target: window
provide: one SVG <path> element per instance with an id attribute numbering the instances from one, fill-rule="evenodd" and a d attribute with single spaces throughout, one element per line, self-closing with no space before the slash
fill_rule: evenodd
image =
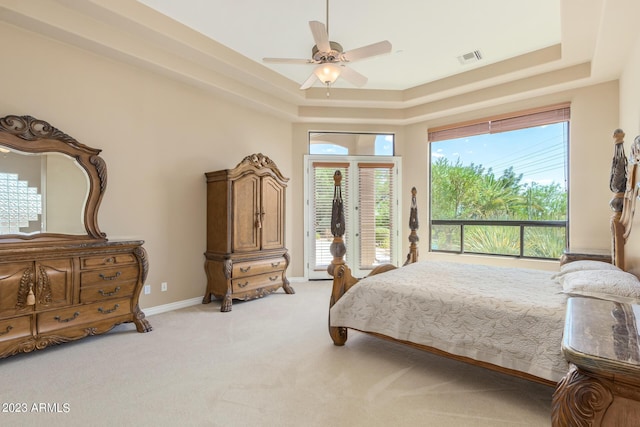
<path id="1" fill-rule="evenodd" d="M 42 200 L 37 188 L 30 186 L 27 181 L 19 179 L 18 174 L 10 173 L 0 173 L 0 234 L 14 234 L 22 232 L 30 226 L 30 222 L 39 221 L 42 213 Z"/>
<path id="2" fill-rule="evenodd" d="M 359 155 L 393 156 L 394 152 L 394 135 L 390 134 L 359 133 L 319 132 L 311 132 L 309 135 L 309 155 L 338 155 L 336 156 Z"/>
<path id="3" fill-rule="evenodd" d="M 561 105 L 444 128 L 433 129 L 429 132 L 431 169 L 430 250 L 435 251 L 488 254 L 538 258 L 559 258 L 566 247 L 567 223 L 567 170 L 570 105 Z"/>

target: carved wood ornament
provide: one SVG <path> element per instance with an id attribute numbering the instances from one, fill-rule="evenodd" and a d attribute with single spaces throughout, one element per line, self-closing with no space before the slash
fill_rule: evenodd
<path id="1" fill-rule="evenodd" d="M 570 371 L 559 383 L 553 395 L 552 412 L 552 426 L 557 427 L 571 426 L 580 427 L 588 427 L 600 424 L 605 411 L 613 401 L 613 396 L 609 388 L 599 380 L 581 373 L 572 365 Z"/>

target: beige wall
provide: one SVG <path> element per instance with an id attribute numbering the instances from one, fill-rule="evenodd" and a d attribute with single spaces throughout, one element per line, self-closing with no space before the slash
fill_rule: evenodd
<path id="1" fill-rule="evenodd" d="M 337 126 L 310 124 L 301 124 L 294 126 L 294 177 L 300 176 L 301 183 L 303 170 L 295 166 L 306 152 L 307 132 L 313 130 L 336 130 L 370 132 L 396 132 L 396 154 L 402 157 L 402 196 L 401 217 L 403 229 L 402 246 L 405 254 L 409 251 L 407 217 L 410 190 L 414 185 L 417 190 L 420 228 L 417 232 L 421 238 L 419 245 L 421 258 L 443 259 L 468 262 L 482 262 L 496 264 L 553 269 L 557 268 L 557 262 L 544 262 L 528 260 L 514 261 L 508 258 L 451 255 L 428 253 L 428 236 L 428 181 L 429 177 L 427 132 L 430 127 L 453 123 L 536 107 L 571 101 L 570 152 L 570 246 L 574 249 L 608 249 L 610 242 L 609 223 L 610 213 L 609 202 L 611 195 L 608 186 L 612 152 L 612 133 L 618 126 L 618 87 L 617 80 L 589 87 L 542 97 L 533 98 L 525 102 L 511 103 L 448 117 L 431 122 L 424 122 L 395 128 L 376 126 Z M 294 199 L 301 197 L 303 189 L 301 184 L 294 192 Z M 296 231 L 303 226 L 301 218 L 297 218 L 298 222 L 293 225 Z M 301 242 L 294 241 L 296 249 L 303 247 Z"/>
<path id="2" fill-rule="evenodd" d="M 620 79 L 620 127 L 626 132 L 625 145 L 625 150 L 627 154 L 630 152 L 630 146 L 636 136 L 640 135 L 640 37 L 638 37 L 634 47 L 629 56 L 629 60 Z M 625 248 L 626 268 L 640 277 L 640 216 L 635 214 L 635 220 L 632 225 L 632 230 L 627 244 Z"/>
<path id="3" fill-rule="evenodd" d="M 0 114 L 29 114 L 47 121 L 86 144 L 100 149 L 109 169 L 108 188 L 100 210 L 100 226 L 110 239 L 123 238 L 143 239 L 150 258 L 150 273 L 147 281 L 152 287 L 152 294 L 141 298 L 142 308 L 202 297 L 206 282 L 203 266 L 205 246 L 205 171 L 234 167 L 246 155 L 260 151 L 272 158 L 290 179 L 287 203 L 287 245 L 291 254 L 290 278 L 304 275 L 304 187 L 304 156 L 308 150 L 307 131 L 391 132 L 396 134 L 396 154 L 403 157 L 401 222 L 406 224 L 408 192 L 413 185 L 417 187 L 421 229 L 420 254 L 428 258 L 428 145 L 425 138 L 429 127 L 538 106 L 568 101 L 572 102 L 570 193 L 571 247 L 608 249 L 609 239 L 608 177 L 612 150 L 611 133 L 618 126 L 629 126 L 628 136 L 640 129 L 637 100 L 640 90 L 636 77 L 640 69 L 637 48 L 621 84 L 631 92 L 618 97 L 618 81 L 531 99 L 409 125 L 362 125 L 293 123 L 231 103 L 219 96 L 147 71 L 94 54 L 0 23 L 0 39 L 13 41 L 11 66 L 0 67 L 3 95 L 0 99 Z M 403 253 L 408 249 L 408 230 L 403 230 Z M 169 291 L 160 293 L 160 282 L 168 281 Z"/>
<path id="4" fill-rule="evenodd" d="M 203 254 L 206 250 L 205 189 L 204 171 L 233 168 L 244 156 L 256 152 L 263 152 L 274 160 L 285 176 L 292 176 L 290 123 L 237 106 L 190 86 L 59 43 L 5 24 L 0 24 L 0 40 L 11 41 L 10 61 L 6 56 L 0 69 L 0 117 L 10 114 L 29 115 L 45 120 L 89 146 L 100 148 L 108 169 L 108 186 L 100 209 L 99 224 L 109 239 L 128 238 L 145 240 L 150 263 L 150 272 L 146 283 L 152 285 L 152 294 L 141 296 L 140 304 L 144 308 L 203 296 L 206 283 Z M 294 232 L 290 225 L 286 229 L 288 245 Z M 160 292 L 160 282 L 168 282 L 168 292 Z M 291 217 L 292 201 L 289 197 L 287 215 Z"/>

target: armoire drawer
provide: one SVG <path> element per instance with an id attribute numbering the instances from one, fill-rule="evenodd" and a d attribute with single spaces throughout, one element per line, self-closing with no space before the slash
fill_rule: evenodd
<path id="1" fill-rule="evenodd" d="M 92 323 L 131 312 L 130 307 L 130 299 L 118 299 L 108 300 L 91 304 L 80 305 L 61 310 L 50 311 L 37 314 L 37 329 L 40 334 L 67 327 Z"/>
<path id="2" fill-rule="evenodd" d="M 232 292 L 235 294 L 244 292 L 255 289 L 273 285 L 282 285 L 282 272 L 271 272 L 258 275 L 236 279 L 232 279 Z"/>
<path id="3" fill-rule="evenodd" d="M 32 318 L 31 314 L 26 316 L 21 316 L 0 321 L 0 341 L 6 341 L 17 338 L 31 336 L 31 324 Z"/>
<path id="4" fill-rule="evenodd" d="M 82 286 L 80 293 L 80 303 L 86 303 L 100 301 L 105 299 L 109 299 L 132 296 L 137 282 L 134 279 L 129 281 L 119 281 L 115 283 L 108 283 L 92 286 Z"/>
<path id="5" fill-rule="evenodd" d="M 275 258 L 256 261 L 233 263 L 232 278 L 237 278 L 257 275 L 259 274 L 273 272 L 280 272 L 284 270 L 286 265 L 286 260 L 282 257 Z"/>
<path id="6" fill-rule="evenodd" d="M 136 265 L 127 265 L 118 267 L 106 269 L 106 268 L 81 272 L 81 287 L 110 284 L 116 285 L 115 284 L 127 281 L 137 280 L 138 276 L 138 269 Z"/>

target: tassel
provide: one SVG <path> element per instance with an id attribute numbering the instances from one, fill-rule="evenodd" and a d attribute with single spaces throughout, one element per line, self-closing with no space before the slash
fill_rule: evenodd
<path id="1" fill-rule="evenodd" d="M 27 297 L 26 305 L 35 305 L 35 296 L 33 292 L 32 288 L 31 286 Z"/>

